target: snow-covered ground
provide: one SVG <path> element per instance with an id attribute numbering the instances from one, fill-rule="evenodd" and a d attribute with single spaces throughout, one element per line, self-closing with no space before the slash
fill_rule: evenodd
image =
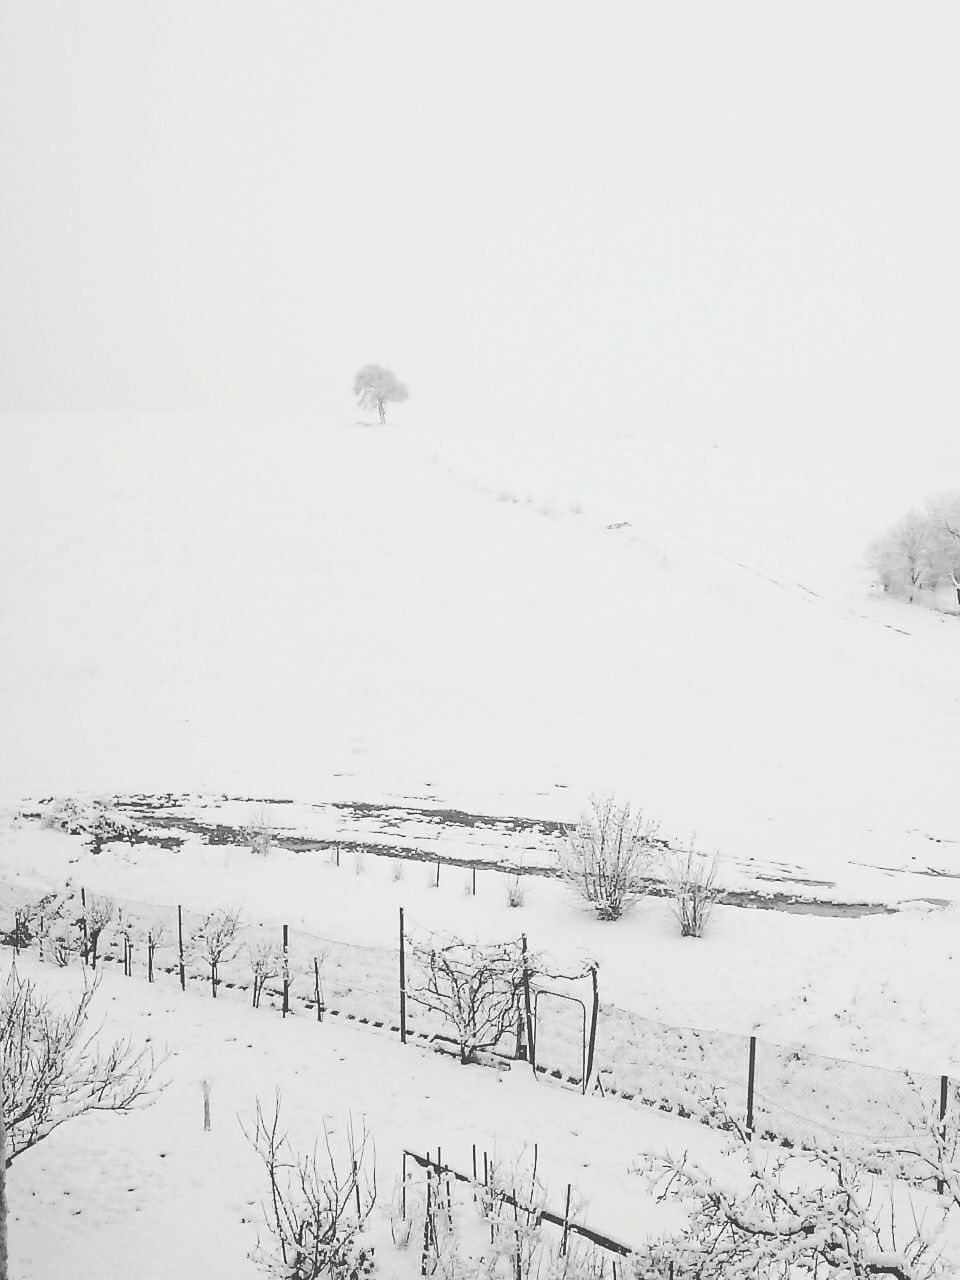
<path id="1" fill-rule="evenodd" d="M 0 869 L 13 892 L 66 884 L 166 908 L 239 907 L 247 920 L 302 928 L 347 943 L 394 947 L 399 905 L 421 926 L 490 939 L 518 934 L 570 965 L 599 960 L 603 1000 L 638 1015 L 931 1073 L 960 1073 L 955 787 L 960 679 L 958 619 L 874 596 L 862 555 L 868 538 L 926 490 L 927 476 L 853 486 L 798 465 L 788 474 L 714 450 L 692 451 L 599 430 L 595 437 L 476 435 L 284 421 L 40 418 L 5 419 L 0 437 L 0 758 L 3 764 Z M 472 1143 L 539 1142 L 555 1186 L 577 1181 L 596 1207 L 594 1223 L 631 1241 L 654 1207 L 626 1168 L 637 1149 L 673 1143 L 714 1152 L 718 1139 L 698 1125 L 476 1069 L 460 1069 L 359 1028 L 276 1019 L 107 973 L 102 994 L 109 1028 L 168 1042 L 176 1052 L 171 1088 L 151 1112 L 71 1125 L 13 1166 L 11 1246 L 18 1275 L 46 1277 L 69 1239 L 77 1277 L 98 1274 L 98 1232 L 137 1219 L 138 1232 L 116 1232 L 116 1274 L 170 1275 L 180 1237 L 196 1238 L 197 1274 L 242 1276 L 263 1189 L 235 1119 L 279 1083 L 305 1141 L 322 1115 L 369 1114 L 386 1181 L 397 1171 L 401 1146 L 436 1147 L 464 1165 Z M 720 850 L 731 887 L 777 886 L 815 898 L 889 904 L 891 913 L 847 918 L 720 907 L 703 941 L 680 940 L 665 901 L 649 899 L 615 927 L 592 921 L 554 880 L 529 876 L 523 907 L 508 908 L 503 876 L 481 871 L 474 897 L 466 869 L 445 866 L 437 888 L 427 865 L 374 858 L 335 867 L 324 854 L 273 849 L 267 858 L 192 837 L 178 849 L 110 842 L 99 853 L 24 816 L 43 797 L 189 794 L 212 815 L 247 821 L 247 796 L 297 800 L 286 829 L 323 838 L 357 835 L 311 806 L 352 800 L 569 822 L 596 788 L 627 794 L 662 822 L 665 836 Z M 443 827 L 437 842 L 449 856 L 546 856 L 522 840 Z M 214 1076 L 215 1130 L 201 1133 L 198 1080 Z M 428 826 L 397 836 L 428 847 L 438 833 Z M 45 965 L 43 983 L 65 980 Z"/>
<path id="2" fill-rule="evenodd" d="M 571 819 L 591 788 L 626 790 L 678 838 L 691 834 L 728 856 L 793 861 L 830 880 L 848 863 L 941 864 L 958 838 L 952 795 L 960 682 L 956 619 L 870 597 L 863 545 L 915 495 L 864 485 L 864 494 L 798 468 L 788 477 L 716 451 L 691 452 L 618 436 L 519 440 L 492 429 L 484 437 L 271 421 L 28 419 L 7 419 L 2 434 L 0 700 L 5 794 L 191 790 L 324 799 L 333 774 L 354 799 L 427 794 L 465 808 Z"/>

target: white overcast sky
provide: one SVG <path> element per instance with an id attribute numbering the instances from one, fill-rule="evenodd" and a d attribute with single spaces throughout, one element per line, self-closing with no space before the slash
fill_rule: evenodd
<path id="1" fill-rule="evenodd" d="M 891 450 L 945 457 L 957 443 L 960 270 L 960 6 L 953 0 L 791 2 L 348 0 L 189 0 L 3 0 L 0 4 L 0 410 L 267 410 L 349 416 L 352 373 L 367 360 L 389 364 L 412 389 L 405 420 L 433 424 L 558 422 L 577 430 L 616 426 L 691 441 L 798 452 Z"/>

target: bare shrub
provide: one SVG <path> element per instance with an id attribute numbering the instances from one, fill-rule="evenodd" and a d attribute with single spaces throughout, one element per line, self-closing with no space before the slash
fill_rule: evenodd
<path id="1" fill-rule="evenodd" d="M 414 1180 L 408 1174 L 405 1185 L 403 1180 L 398 1178 L 395 1185 L 390 1211 L 391 1237 L 396 1248 L 403 1250 L 408 1247 L 415 1223 L 415 1207 L 419 1201 Z"/>
<path id="2" fill-rule="evenodd" d="M 398 857 L 393 860 L 391 876 L 393 882 L 398 882 L 402 880 L 404 876 L 404 860 Z"/>
<path id="3" fill-rule="evenodd" d="M 724 891 L 718 883 L 719 861 L 717 854 L 705 855 L 697 850 L 692 840 L 686 849 L 671 851 L 664 859 L 664 870 L 672 907 L 681 928 L 681 936 L 701 938 L 716 903 Z"/>
<path id="4" fill-rule="evenodd" d="M 154 1083 L 155 1074 L 164 1059 L 157 1059 L 152 1048 L 137 1048 L 128 1040 L 117 1040 L 102 1053 L 95 1047 L 96 1033 L 87 1029 L 88 1014 L 98 985 L 97 980 L 86 982 L 80 998 L 63 1012 L 56 1011 L 29 980 L 21 979 L 14 964 L 0 995 L 0 1070 L 8 1144 L 7 1165 L 62 1124 L 90 1111 L 128 1111 L 150 1103 L 162 1087 Z"/>
<path id="5" fill-rule="evenodd" d="M 239 913 L 220 909 L 206 916 L 197 938 L 202 953 L 210 969 L 212 994 L 216 999 L 218 986 L 220 981 L 218 973 L 220 963 L 236 954 L 235 941 L 239 926 Z"/>
<path id="6" fill-rule="evenodd" d="M 512 942 L 483 946 L 455 940 L 443 946 L 413 946 L 412 953 L 423 976 L 419 982 L 413 977 L 411 994 L 424 1006 L 442 1015 L 454 1029 L 462 1063 L 478 1062 L 483 1051 L 495 1048 L 503 1035 L 516 1027 L 524 978 L 525 958 L 520 943 Z"/>
<path id="7" fill-rule="evenodd" d="M 296 1152 L 280 1129 L 281 1098 L 278 1091 L 269 1119 L 257 1101 L 255 1130 L 252 1136 L 243 1130 L 263 1162 L 269 1182 L 270 1194 L 264 1210 L 272 1242 L 265 1248 L 258 1244 L 256 1259 L 269 1275 L 286 1280 L 358 1280 L 374 1271 L 373 1247 L 361 1245 L 359 1237 L 376 1201 L 376 1171 L 372 1140 L 364 1124 L 358 1134 L 351 1118 L 347 1125 L 347 1151 L 336 1159 L 327 1127 L 323 1131 L 324 1158 L 319 1158 L 317 1148 L 307 1157 Z"/>
<path id="8" fill-rule="evenodd" d="M 252 812 L 251 819 L 246 829 L 246 835 L 250 851 L 259 856 L 265 856 L 269 853 L 274 841 L 274 834 L 269 824 L 267 812 L 265 806 L 261 804 L 255 807 Z"/>
<path id="9" fill-rule="evenodd" d="M 592 907 L 600 920 L 614 921 L 644 893 L 655 850 L 659 826 L 655 821 L 646 819 L 641 810 L 634 814 L 629 803 L 619 805 L 612 796 L 594 796 L 574 831 L 564 831 L 565 842 L 559 854 L 559 870 L 566 882 Z"/>
<path id="10" fill-rule="evenodd" d="M 507 905 L 511 908 L 519 908 L 524 906 L 526 898 L 526 888 L 519 875 L 508 879 L 507 890 Z"/>

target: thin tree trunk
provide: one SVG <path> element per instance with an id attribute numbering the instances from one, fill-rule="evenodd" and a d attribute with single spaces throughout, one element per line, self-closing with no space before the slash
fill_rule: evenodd
<path id="1" fill-rule="evenodd" d="M 6 1176 L 6 1130 L 3 1112 L 4 1102 L 2 1087 L 2 1081 L 0 1081 L 0 1280 L 8 1280 L 7 1219 Z"/>

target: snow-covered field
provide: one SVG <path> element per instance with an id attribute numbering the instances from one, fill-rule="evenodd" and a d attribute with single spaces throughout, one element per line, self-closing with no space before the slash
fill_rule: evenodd
<path id="1" fill-rule="evenodd" d="M 497 426 L 471 435 L 301 421 L 7 418 L 0 434 L 0 758 L 4 762 L 0 862 L 5 889 L 18 894 L 66 884 L 165 909 L 237 907 L 247 921 L 288 925 L 345 943 L 394 948 L 398 907 L 420 926 L 489 940 L 527 933 L 532 945 L 570 966 L 599 961 L 602 1000 L 637 1015 L 932 1074 L 960 1074 L 955 787 L 960 679 L 958 618 L 890 602 L 872 593 L 862 557 L 867 540 L 929 485 L 929 477 L 844 479 L 618 435 L 511 438 Z M 67 1127 L 13 1165 L 11 1246 L 16 1275 L 48 1277 L 68 1240 L 77 1278 L 102 1274 L 102 1232 L 112 1230 L 111 1274 L 170 1275 L 183 1237 L 195 1242 L 196 1275 L 247 1275 L 264 1187 L 236 1120 L 280 1084 L 293 1130 L 307 1142 L 323 1115 L 367 1114 L 376 1137 L 380 1176 L 388 1198 L 403 1147 L 436 1148 L 465 1168 L 471 1147 L 538 1142 L 556 1197 L 571 1180 L 591 1199 L 591 1223 L 632 1243 L 661 1213 L 627 1168 L 637 1152 L 672 1145 L 714 1159 L 720 1139 L 695 1123 L 534 1083 L 525 1073 L 459 1067 L 365 1029 L 277 1017 L 107 973 L 100 999 L 107 1030 L 170 1044 L 172 1085 L 153 1109 L 122 1119 L 94 1118 Z M 214 821 L 249 822 L 254 805 L 223 796 L 296 800 L 269 808 L 271 822 L 291 833 L 328 839 L 361 837 L 328 806 L 349 801 L 567 822 L 595 789 L 617 789 L 660 819 L 666 837 L 720 850 L 729 887 L 892 907 L 866 916 L 795 914 L 722 905 L 703 941 L 682 940 L 663 899 L 649 899 L 614 927 L 590 919 L 555 880 L 530 875 L 523 907 L 509 908 L 502 876 L 447 866 L 436 888 L 431 864 L 347 855 L 338 869 L 326 854 L 275 849 L 265 858 L 191 836 L 177 849 L 115 841 L 97 851 L 26 816 L 42 798 L 184 794 Z M 409 822 L 393 838 L 454 857 L 545 861 L 550 841 Z M 202 1133 L 199 1079 L 214 1077 L 214 1129 Z M 46 986 L 77 981 L 45 965 L 37 974 Z M 384 1216 L 371 1229 L 391 1257 Z"/>

